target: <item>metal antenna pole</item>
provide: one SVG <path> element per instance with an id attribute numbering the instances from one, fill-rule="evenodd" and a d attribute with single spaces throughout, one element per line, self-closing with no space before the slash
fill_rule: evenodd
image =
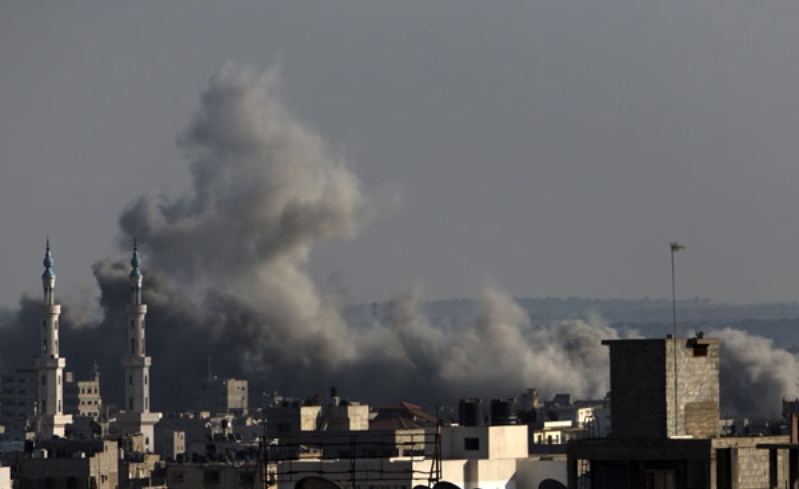
<path id="1" fill-rule="evenodd" d="M 674 256 L 676 252 L 686 248 L 677 242 L 670 242 L 671 256 L 671 267 L 672 289 L 672 306 L 673 326 L 672 331 L 674 366 L 674 437 L 678 435 L 678 414 L 679 410 L 678 387 L 678 366 L 677 343 L 676 312 L 676 291 L 675 268 L 675 263 Z"/>

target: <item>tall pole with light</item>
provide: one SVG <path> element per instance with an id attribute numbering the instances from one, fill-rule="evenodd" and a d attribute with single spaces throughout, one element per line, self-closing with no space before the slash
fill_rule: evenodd
<path id="1" fill-rule="evenodd" d="M 676 310 L 676 291 L 675 268 L 675 261 L 674 259 L 675 253 L 686 248 L 677 242 L 670 242 L 671 258 L 672 299 L 672 314 L 673 324 L 672 333 L 674 364 L 674 436 L 678 435 L 678 414 L 679 410 L 678 389 L 678 368 L 677 345 Z"/>

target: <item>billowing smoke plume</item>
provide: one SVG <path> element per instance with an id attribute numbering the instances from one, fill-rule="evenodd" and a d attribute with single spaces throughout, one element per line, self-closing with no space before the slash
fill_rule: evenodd
<path id="1" fill-rule="evenodd" d="M 411 379 L 423 379 L 447 397 L 481 394 L 502 395 L 514 394 L 526 387 L 536 387 L 544 396 L 564 391 L 583 398 L 603 398 L 608 389 L 608 352 L 601 344 L 602 339 L 618 337 L 616 331 L 602 324 L 590 324 L 580 320 L 573 320 L 537 327 L 531 326 L 528 314 L 509 296 L 493 285 L 484 289 L 479 305 L 477 319 L 449 329 L 434 325 L 420 311 L 420 295 L 416 293 L 391 305 L 388 324 L 393 345 L 398 348 L 391 357 L 406 359 Z"/>
<path id="2" fill-rule="evenodd" d="M 799 363 L 794 355 L 789 352 L 774 346 L 771 340 L 729 328 L 711 331 L 710 335 L 720 339 L 720 349 L 721 405 L 728 410 L 730 414 L 756 415 L 772 418 L 781 416 L 781 399 L 793 399 L 799 396 L 799 387 L 797 383 L 799 372 Z"/>
<path id="3" fill-rule="evenodd" d="M 144 299 L 149 308 L 147 318 L 148 352 L 152 357 L 152 407 L 163 411 L 197 407 L 198 386 L 209 370 L 221 376 L 244 376 L 253 382 L 253 391 L 269 388 L 296 395 L 324 394 L 331 385 L 350 398 L 374 402 L 409 400 L 429 406 L 472 396 L 510 396 L 534 386 L 545 396 L 567 391 L 577 397 L 603 397 L 608 390 L 608 353 L 600 340 L 618 337 L 616 331 L 599 321 L 572 320 L 543 325 L 531 324 L 527 312 L 494 285 L 485 288 L 474 316 L 432 319 L 424 313 L 424 298 L 418 290 L 377 310 L 371 320 L 350 324 L 342 318 L 342 297 L 316 286 L 307 269 L 312 251 L 321 241 L 352 237 L 370 217 L 372 205 L 354 173 L 317 133 L 307 127 L 282 105 L 278 90 L 281 78 L 275 70 L 262 73 L 227 65 L 210 82 L 201 99 L 200 108 L 177 142 L 190 161 L 191 191 L 181 196 L 144 195 L 124 211 L 120 219 L 123 249 L 128 250 L 136 236 L 145 268 Z M 95 358 L 103 371 L 104 396 L 111 404 L 122 396 L 120 359 L 124 349 L 129 266 L 125 261 L 103 260 L 93 266 L 101 293 L 102 321 L 85 323 L 87 316 L 65 305 L 61 325 L 62 348 L 73 371 L 86 372 Z M 786 369 L 796 367 L 793 358 L 762 340 L 724 329 L 722 336 L 722 392 L 725 404 L 745 413 L 774 411 L 782 395 L 794 395 L 796 387 Z M 38 299 L 24 299 L 16 313 L 1 315 L 0 367 L 30 366 L 38 344 Z M 745 386 L 736 391 L 727 385 Z"/>
<path id="4" fill-rule="evenodd" d="M 194 322 L 182 326 L 200 335 L 213 345 L 227 345 L 226 355 L 236 357 L 241 370 L 250 375 L 283 375 L 276 367 L 331 371 L 353 359 L 353 340 L 333 298 L 320 293 L 307 271 L 310 252 L 320 240 L 351 236 L 366 219 L 368 207 L 359 182 L 343 160 L 335 156 L 324 139 L 306 127 L 284 108 L 278 95 L 279 76 L 275 70 L 260 73 L 228 65 L 212 79 L 201 99 L 201 106 L 187 130 L 179 137 L 179 145 L 191 160 L 192 192 L 174 199 L 164 196 L 144 196 L 121 215 L 120 224 L 125 235 L 137 237 L 150 267 L 170 278 L 167 309 L 177 306 Z"/>
<path id="5" fill-rule="evenodd" d="M 369 327 L 351 327 L 342 318 L 339 298 L 316 287 L 307 270 L 311 249 L 325 239 L 350 237 L 368 219 L 370 206 L 355 175 L 320 136 L 298 121 L 281 103 L 277 71 L 259 73 L 229 65 L 213 78 L 201 98 L 201 107 L 178 143 L 191 162 L 192 192 L 178 197 L 145 195 L 124 212 L 119 222 L 125 235 L 137 238 L 148 267 L 146 287 L 151 350 L 164 373 L 202 371 L 210 354 L 217 371 L 260 378 L 267 384 L 285 389 L 323 391 L 332 384 L 353 395 L 384 397 L 472 395 L 483 393 L 510 395 L 533 384 L 543 391 L 568 390 L 577 395 L 604 395 L 607 389 L 607 355 L 599 340 L 616 334 L 612 329 L 573 322 L 532 331 L 527 314 L 511 299 L 494 288 L 486 288 L 477 320 L 454 330 L 439 329 L 418 312 L 418 294 L 393 303 L 385 321 L 375 320 Z M 100 263 L 94 268 L 101 285 L 120 281 L 122 276 L 113 265 Z M 170 392 L 185 392 L 186 376 L 168 375 L 177 382 L 169 387 Z M 109 318 L 122 309 L 119 298 L 107 298 Z"/>

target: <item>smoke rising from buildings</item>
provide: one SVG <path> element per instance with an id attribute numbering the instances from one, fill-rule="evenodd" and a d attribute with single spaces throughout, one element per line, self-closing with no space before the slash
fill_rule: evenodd
<path id="1" fill-rule="evenodd" d="M 315 284 L 307 268 L 314 248 L 326 240 L 352 238 L 374 213 L 373 203 L 344 159 L 335 153 L 323 138 L 293 115 L 281 102 L 279 71 L 257 72 L 228 63 L 211 81 L 200 99 L 200 107 L 177 143 L 190 162 L 191 191 L 181 196 L 144 194 L 121 213 L 121 249 L 128 250 L 136 236 L 145 269 L 144 300 L 147 304 L 147 353 L 153 357 L 152 386 L 153 408 L 164 411 L 195 406 L 199 384 L 209 367 L 221 376 L 245 376 L 261 387 L 298 395 L 322 394 L 335 385 L 344 396 L 376 402 L 400 400 L 449 403 L 460 397 L 513 396 L 526 387 L 536 387 L 543 396 L 566 391 L 577 397 L 603 397 L 608 390 L 608 352 L 600 340 L 618 338 L 617 331 L 598 320 L 570 320 L 541 325 L 531 324 L 528 313 L 495 284 L 484 287 L 476 316 L 444 325 L 423 313 L 424 294 L 418 289 L 390 303 L 367 324 L 349 324 L 344 318 L 342 297 Z M 61 341 L 70 369 L 85 373 L 96 358 L 102 370 L 109 403 L 121 398 L 121 365 L 128 298 L 128 262 L 109 259 L 97 262 L 93 269 L 99 287 L 103 319 L 87 325 L 87 315 L 65 303 Z M 766 396 L 754 396 L 724 386 L 746 386 L 752 392 L 770 391 L 776 398 L 796 390 L 785 372 L 793 358 L 761 339 L 742 337 L 740 331 L 722 330 L 722 391 L 724 405 L 748 413 L 774 410 Z M 38 344 L 39 300 L 25 298 L 17 311 L 4 317 L 4 341 L 0 342 L 0 367 L 30 366 Z M 758 345 L 757 356 L 738 347 L 747 340 Z M 763 361 L 776 351 L 779 368 L 769 368 Z"/>
<path id="2" fill-rule="evenodd" d="M 769 417 L 778 417 L 781 413 L 781 400 L 799 398 L 799 388 L 797 374 L 799 370 L 799 363 L 794 355 L 787 351 L 774 346 L 771 340 L 729 328 L 712 331 L 709 334 L 720 339 L 721 350 L 720 354 L 721 400 L 722 409 L 726 409 L 729 414 L 756 414 Z"/>
<path id="3" fill-rule="evenodd" d="M 528 338 L 529 318 L 512 299 L 492 286 L 485 289 L 477 321 L 452 331 L 442 331 L 418 313 L 419 293 L 393 303 L 387 324 L 374 323 L 367 328 L 351 327 L 343 320 L 338 296 L 319 289 L 306 268 L 313 248 L 325 239 L 351 237 L 368 219 L 371 206 L 356 177 L 320 136 L 305 126 L 283 106 L 278 93 L 280 78 L 276 70 L 259 73 L 227 64 L 201 95 L 201 107 L 178 143 L 191 162 L 192 193 L 178 197 L 145 195 L 123 213 L 120 222 L 124 235 L 137 238 L 151 269 L 158 270 L 168 290 L 159 286 L 159 280 L 147 284 L 147 292 L 169 298 L 161 302 L 162 313 L 196 333 L 161 339 L 161 345 L 186 343 L 184 349 L 238 360 L 225 367 L 287 389 L 309 388 L 319 392 L 334 384 L 352 394 L 441 396 L 474 395 L 481 392 L 509 395 L 544 378 L 540 390 L 568 389 L 580 396 L 606 393 L 606 355 L 598 341 L 614 331 L 573 323 L 543 329 Z M 111 267 L 102 264 L 95 269 L 100 282 L 112 281 Z M 163 329 L 153 303 L 148 331 Z M 165 331 L 182 331 L 177 323 Z"/>
<path id="4" fill-rule="evenodd" d="M 510 296 L 493 284 L 484 288 L 479 304 L 477 318 L 447 329 L 433 324 L 420 312 L 421 295 L 417 292 L 392 303 L 389 316 L 389 328 L 401 351 L 395 357 L 406 358 L 414 377 L 433 380 L 437 389 L 449 393 L 450 397 L 490 393 L 494 395 L 514 395 L 523 388 L 535 386 L 545 396 L 566 390 L 579 397 L 603 398 L 608 389 L 608 353 L 601 344 L 601 338 L 617 338 L 616 330 L 600 323 L 590 324 L 581 320 L 572 320 L 536 327 L 530 324 L 529 315 Z"/>

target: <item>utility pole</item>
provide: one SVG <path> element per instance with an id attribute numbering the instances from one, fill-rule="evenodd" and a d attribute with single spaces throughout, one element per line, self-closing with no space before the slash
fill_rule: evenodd
<path id="1" fill-rule="evenodd" d="M 674 257 L 676 252 L 686 248 L 677 242 L 670 242 L 671 258 L 672 300 L 673 325 L 672 332 L 674 367 L 674 435 L 678 436 L 678 414 L 679 410 L 678 387 L 678 366 L 677 343 L 676 312 L 676 291 L 675 268 L 675 261 Z"/>

